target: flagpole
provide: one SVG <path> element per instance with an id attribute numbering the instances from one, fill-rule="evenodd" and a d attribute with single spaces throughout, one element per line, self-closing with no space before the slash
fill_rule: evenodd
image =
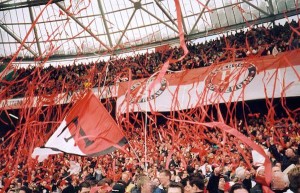
<path id="1" fill-rule="evenodd" d="M 146 173 L 148 171 L 147 162 L 147 128 L 148 120 L 147 116 L 148 106 L 148 96 L 149 92 L 148 87 L 148 81 L 146 81 L 146 105 L 145 118 L 144 133 L 144 155 L 145 169 Z"/>
<path id="2" fill-rule="evenodd" d="M 144 159 L 145 163 L 145 169 L 147 173 L 147 140 L 146 142 L 147 138 L 147 110 L 145 113 L 145 119 L 144 134 L 144 144 L 145 142 L 144 149 L 144 158 L 145 160 Z"/>
<path id="3" fill-rule="evenodd" d="M 132 146 L 129 140 L 127 140 L 130 147 L 133 151 L 133 152 L 137 158 L 139 162 L 140 164 L 141 162 L 141 161 L 135 150 Z"/>
<path id="4" fill-rule="evenodd" d="M 148 116 L 147 118 L 148 107 L 150 100 L 150 91 L 148 87 L 148 83 L 151 83 L 152 76 L 153 78 L 158 72 L 150 76 L 146 82 L 146 87 L 145 91 L 146 97 L 146 104 L 145 117 L 144 134 L 144 157 L 145 165 L 144 163 L 146 173 L 148 171 L 147 158 L 147 132 Z M 148 98 L 149 96 L 149 100 L 148 102 Z"/>

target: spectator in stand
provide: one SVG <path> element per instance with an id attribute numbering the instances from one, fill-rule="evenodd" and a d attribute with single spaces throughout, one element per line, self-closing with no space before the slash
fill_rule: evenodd
<path id="1" fill-rule="evenodd" d="M 98 164 L 97 167 L 94 172 L 96 174 L 94 174 L 97 181 L 99 181 L 105 177 L 105 173 L 104 172 L 101 164 Z"/>
<path id="2" fill-rule="evenodd" d="M 220 192 L 218 190 L 219 181 L 221 176 L 221 168 L 219 167 L 215 167 L 213 172 L 209 179 L 207 186 L 207 189 L 208 193 L 216 193 Z"/>
<path id="3" fill-rule="evenodd" d="M 125 191 L 126 193 L 130 193 L 132 189 L 134 186 L 134 184 L 132 182 L 132 177 L 131 179 L 132 174 L 128 171 L 124 172 L 123 171 L 121 178 L 121 180 L 125 182 L 125 187 L 126 185 Z"/>
<path id="4" fill-rule="evenodd" d="M 291 161 L 296 155 L 293 149 L 292 148 L 288 148 L 283 152 L 285 153 L 280 153 L 277 148 L 275 144 L 274 143 L 273 138 L 270 138 L 270 145 L 269 150 L 272 155 L 273 155 L 276 160 L 277 161 L 281 163 L 281 170 L 283 171 L 293 163 Z"/>
<path id="5" fill-rule="evenodd" d="M 81 183 L 80 182 L 79 188 L 79 192 L 77 193 L 89 193 L 91 189 L 91 186 L 89 182 L 85 181 Z"/>
<path id="6" fill-rule="evenodd" d="M 65 184 L 63 187 L 62 193 L 70 193 L 75 192 L 75 189 L 71 182 L 68 180 L 67 180 L 64 182 Z"/>
<path id="7" fill-rule="evenodd" d="M 172 158 L 169 164 L 169 167 L 167 167 L 171 170 L 172 169 L 173 171 L 174 168 L 178 168 L 180 164 L 180 163 L 176 155 L 174 155 L 176 154 L 172 155 Z"/>
<path id="8" fill-rule="evenodd" d="M 289 180 L 287 174 L 283 173 L 280 169 L 279 167 L 277 170 L 273 170 L 272 173 L 271 189 L 276 193 L 282 193 L 287 191 L 289 187 Z M 276 165 L 275 167 L 277 167 Z"/>
<path id="9" fill-rule="evenodd" d="M 32 190 L 27 187 L 24 186 L 19 189 L 19 193 L 32 193 Z"/>
<path id="10" fill-rule="evenodd" d="M 228 193 L 230 188 L 229 179 L 226 175 L 221 175 L 219 182 L 218 188 L 218 192 L 221 193 Z"/>
<path id="11" fill-rule="evenodd" d="M 132 189 L 131 193 L 152 193 L 155 187 L 151 180 L 148 176 L 145 175 L 141 175 L 137 177 L 137 179 L 136 186 Z"/>
<path id="12" fill-rule="evenodd" d="M 247 189 L 242 185 L 244 184 L 238 183 L 237 183 L 233 185 L 230 189 L 229 193 L 249 193 Z"/>
<path id="13" fill-rule="evenodd" d="M 110 192 L 115 193 L 125 193 L 125 188 L 126 188 L 124 184 L 119 182 L 118 182 L 114 184 L 112 188 L 112 191 Z"/>
<path id="14" fill-rule="evenodd" d="M 171 182 L 171 172 L 168 170 L 163 170 L 161 171 L 160 172 L 159 176 L 160 186 L 158 187 L 161 191 L 161 193 L 166 193 L 168 192 L 168 188 Z M 155 192 L 156 193 L 159 193 L 157 192 L 156 191 L 155 189 Z"/>
<path id="15" fill-rule="evenodd" d="M 290 190 L 294 192 L 295 193 L 300 193 L 300 167 L 299 165 L 295 167 L 288 172 L 288 176 L 290 184 L 289 185 Z"/>
<path id="16" fill-rule="evenodd" d="M 205 186 L 204 181 L 205 180 L 199 177 L 192 177 L 192 178 L 189 182 L 189 183 L 191 187 L 190 193 L 195 193 L 204 192 Z"/>
<path id="17" fill-rule="evenodd" d="M 169 187 L 167 191 L 167 193 L 184 193 L 184 190 L 182 184 L 175 182 L 171 182 L 169 185 Z"/>
<path id="18" fill-rule="evenodd" d="M 50 193 L 50 191 L 46 186 L 48 185 L 46 183 L 48 182 L 44 181 L 38 186 L 39 191 L 43 192 L 44 193 Z"/>

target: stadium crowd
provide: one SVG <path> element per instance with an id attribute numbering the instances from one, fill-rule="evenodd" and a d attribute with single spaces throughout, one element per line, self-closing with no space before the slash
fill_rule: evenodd
<path id="1" fill-rule="evenodd" d="M 207 134 L 208 139 L 199 140 L 201 147 L 184 135 L 180 136 L 182 140 L 176 149 L 172 148 L 174 144 L 171 136 L 162 137 L 158 135 L 158 129 L 153 131 L 154 136 L 148 139 L 147 161 L 145 159 L 143 149 L 143 142 L 140 129 L 132 132 L 130 140 L 132 146 L 127 146 L 128 155 L 119 150 L 105 156 L 89 158 L 66 154 L 53 155 L 42 162 L 35 161 L 28 165 L 19 164 L 17 169 L 12 167 L 8 173 L 3 170 L 10 163 L 8 158 L 2 158 L 0 173 L 1 180 L 0 186 L 6 193 L 51 192 L 73 193 L 80 192 L 121 193 L 172 193 L 177 192 L 194 193 L 198 192 L 217 193 L 234 192 L 235 188 L 243 188 L 244 193 L 262 193 L 262 185 L 265 185 L 264 166 L 254 156 L 251 147 L 247 147 L 242 141 L 236 143 L 237 139 L 230 135 L 225 146 L 213 140 L 215 138 L 220 142 L 223 136 L 222 132 L 216 129 Z M 237 129 L 265 149 L 272 163 L 272 180 L 269 186 L 275 193 L 290 191 L 299 193 L 300 189 L 300 117 L 296 117 L 295 122 L 279 121 L 273 128 L 268 128 L 268 124 L 261 115 L 254 114 L 246 123 L 240 123 Z"/>
<path id="2" fill-rule="evenodd" d="M 21 68 L 16 71 L 14 81 L 6 82 L 1 83 L 2 88 L 8 88 L 3 97 L 9 98 L 23 97 L 28 87 L 28 84 L 32 83 L 35 76 L 42 81 L 36 87 L 34 93 L 36 95 L 43 93 L 51 93 L 49 94 L 78 90 L 85 87 L 97 87 L 105 85 L 112 85 L 129 79 L 129 68 L 132 73 L 132 79 L 136 79 L 149 77 L 160 69 L 163 63 L 167 61 L 169 58 L 176 59 L 183 55 L 183 50 L 177 46 L 163 51 L 135 55 L 124 58 L 119 58 L 112 56 L 109 61 L 101 61 L 93 63 L 83 64 L 71 64 L 68 66 L 60 66 L 56 68 L 51 66 L 46 68 L 39 67 Z M 299 35 L 291 29 L 298 29 L 298 24 L 294 19 L 290 23 L 286 22 L 285 25 L 274 25 L 268 28 L 262 26 L 260 27 L 256 26 L 246 31 L 240 30 L 222 37 L 202 43 L 186 43 L 189 53 L 183 60 L 170 65 L 169 71 L 179 71 L 207 66 L 216 63 L 224 61 L 233 61 L 249 57 L 253 57 L 269 55 L 275 55 L 282 52 L 299 48 Z"/>

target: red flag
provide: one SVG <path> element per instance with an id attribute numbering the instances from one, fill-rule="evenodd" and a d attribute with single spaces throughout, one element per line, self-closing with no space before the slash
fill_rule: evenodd
<path id="1" fill-rule="evenodd" d="M 62 151 L 68 153 L 76 154 L 86 156 L 95 156 L 107 154 L 113 152 L 117 148 L 122 149 L 122 146 L 127 143 L 127 141 L 122 131 L 111 116 L 107 111 L 98 98 L 94 95 L 91 89 L 86 95 L 75 104 L 64 119 L 61 124 L 58 128 L 50 138 L 46 144 L 45 147 L 57 149 Z"/>

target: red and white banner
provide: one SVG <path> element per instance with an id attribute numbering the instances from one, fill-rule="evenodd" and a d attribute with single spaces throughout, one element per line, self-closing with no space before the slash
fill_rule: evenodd
<path id="1" fill-rule="evenodd" d="M 92 93 L 94 92 L 90 90 L 83 98 L 79 100 L 69 112 L 53 135 L 49 139 L 45 145 L 45 147 L 59 150 L 68 153 L 86 156 L 95 156 L 107 154 L 113 152 L 117 148 L 122 149 L 122 146 L 127 143 L 127 142 L 122 131 L 97 97 Z"/>
<path id="2" fill-rule="evenodd" d="M 275 57 L 274 56 L 258 57 L 251 59 L 241 61 L 210 66 L 167 75 L 162 78 L 161 82 L 156 84 L 152 90 L 148 87 L 153 83 L 154 77 L 147 79 L 137 80 L 130 82 L 120 83 L 118 92 L 117 109 L 118 113 L 124 113 L 128 111 L 173 111 L 192 108 L 202 105 L 216 104 L 220 103 L 270 98 L 300 96 L 300 50 L 293 51 L 281 54 Z"/>
<path id="3" fill-rule="evenodd" d="M 118 97 L 117 108 L 117 112 L 136 111 L 169 111 L 174 110 L 187 109 L 202 105 L 249 100 L 285 97 L 300 96 L 300 72 L 299 68 L 300 62 L 300 50 L 294 50 L 294 51 L 282 53 L 276 56 L 255 57 L 257 58 L 242 61 L 217 65 L 170 74 L 165 75 L 160 82 L 156 84 L 152 90 L 148 91 L 149 87 L 156 77 L 152 77 L 148 79 L 142 79 L 129 82 L 123 82 L 118 85 L 97 89 L 99 88 L 93 88 L 94 94 L 100 98 Z M 74 95 L 79 95 L 75 92 L 73 93 L 62 93 L 50 99 L 42 96 L 37 96 L 30 98 L 19 98 L 0 101 L 0 108 L 7 109 L 18 109 L 27 106 L 34 107 L 41 103 L 45 105 L 52 104 L 53 100 L 57 104 L 65 104 L 70 102 Z M 30 100 L 31 104 L 27 104 Z"/>
<path id="4" fill-rule="evenodd" d="M 48 106 L 49 104 L 53 104 L 53 103 L 57 105 L 70 103 L 70 102 L 73 97 L 76 97 L 81 94 L 78 92 L 70 92 L 68 93 L 61 93 L 57 95 L 52 97 L 38 96 L 24 97 L 20 98 L 6 99 L 0 101 L 0 108 L 5 109 L 18 109 L 26 107 L 36 107 L 41 104 L 44 106 Z M 93 93 L 101 99 L 115 97 L 117 97 L 118 89 L 118 85 L 113 85 L 111 86 L 107 86 L 99 88 L 94 88 L 92 89 Z"/>

